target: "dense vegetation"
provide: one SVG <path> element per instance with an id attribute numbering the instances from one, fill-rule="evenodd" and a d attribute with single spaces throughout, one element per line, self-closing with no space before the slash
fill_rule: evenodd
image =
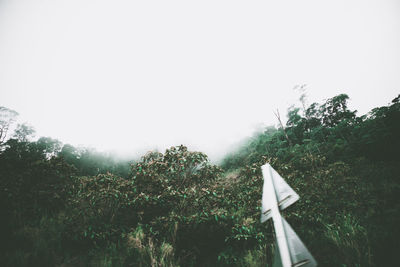
<path id="1" fill-rule="evenodd" d="M 307 246 L 321 266 L 394 266 L 400 238 L 398 226 L 400 222 L 398 196 L 400 192 L 399 180 L 400 168 L 400 97 L 395 98 L 390 105 L 374 109 L 369 114 L 359 117 L 347 107 L 348 96 L 343 94 L 329 99 L 321 105 L 315 103 L 307 106 L 303 100 L 300 108 L 290 108 L 287 125 L 279 128 L 270 127 L 255 135 L 236 151 L 225 158 L 220 166 L 212 165 L 204 153 L 190 151 L 184 146 L 171 147 L 163 153 L 151 151 L 135 162 L 117 161 L 110 156 L 88 149 L 78 149 L 50 138 L 29 139 L 34 130 L 27 125 L 18 125 L 11 136 L 6 135 L 18 113 L 0 106 L 0 194 L 1 238 L 0 266 L 7 266 L 265 266 L 271 264 L 274 248 L 274 237 L 270 222 L 263 225 L 259 223 L 262 182 L 260 166 L 268 161 L 302 197 L 297 203 L 284 211 L 284 215 Z"/>

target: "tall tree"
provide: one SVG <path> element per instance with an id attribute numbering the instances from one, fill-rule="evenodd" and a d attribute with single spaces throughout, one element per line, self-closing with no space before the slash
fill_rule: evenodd
<path id="1" fill-rule="evenodd" d="M 25 142 L 29 141 L 30 138 L 34 136 L 35 132 L 34 128 L 31 126 L 24 123 L 25 124 L 18 124 L 16 128 L 12 137 L 15 139 L 16 139 L 21 142 Z"/>
<path id="2" fill-rule="evenodd" d="M 11 125 L 15 122 L 16 119 L 19 114 L 15 111 L 2 106 L 0 106 L 0 146 L 1 146 L 5 143 L 7 135 Z"/>
<path id="3" fill-rule="evenodd" d="M 322 121 L 325 126 L 329 127 L 333 127 L 337 125 L 344 120 L 348 121 L 354 119 L 356 111 L 350 111 L 347 106 L 347 101 L 349 98 L 347 94 L 341 94 L 327 100 L 320 108 L 320 112 L 322 115 Z"/>

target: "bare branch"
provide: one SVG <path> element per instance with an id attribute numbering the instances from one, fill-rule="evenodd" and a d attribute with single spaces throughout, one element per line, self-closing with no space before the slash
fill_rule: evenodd
<path id="1" fill-rule="evenodd" d="M 286 130 L 281 120 L 279 111 L 278 108 L 276 113 L 273 111 L 274 114 L 277 118 L 280 124 L 281 128 L 282 128 L 286 138 L 290 146 L 292 146 L 293 145 L 290 139 L 287 134 Z"/>

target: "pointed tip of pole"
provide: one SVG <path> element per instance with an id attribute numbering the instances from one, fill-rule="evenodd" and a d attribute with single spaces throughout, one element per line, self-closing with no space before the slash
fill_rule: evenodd
<path id="1" fill-rule="evenodd" d="M 268 167 L 272 167 L 271 166 L 267 161 L 265 164 L 260 167 L 263 169 L 268 169 Z"/>

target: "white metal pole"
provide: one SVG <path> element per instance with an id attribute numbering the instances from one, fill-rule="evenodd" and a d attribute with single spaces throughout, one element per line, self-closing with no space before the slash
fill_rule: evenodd
<path id="1" fill-rule="evenodd" d="M 263 190 L 268 194 L 265 195 L 269 198 L 271 205 L 271 213 L 274 225 L 278 246 L 283 267 L 291 267 L 292 263 L 291 262 L 290 254 L 288 246 L 285 232 L 282 220 L 281 214 L 280 214 L 273 179 L 271 168 L 268 164 L 262 166 L 262 171 L 265 185 Z"/>

